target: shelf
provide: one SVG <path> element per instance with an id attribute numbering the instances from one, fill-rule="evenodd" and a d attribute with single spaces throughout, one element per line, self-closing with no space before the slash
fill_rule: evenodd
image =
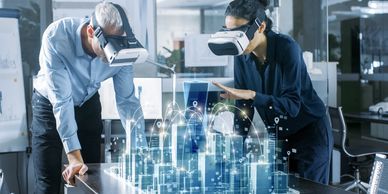
<path id="1" fill-rule="evenodd" d="M 340 81 L 359 81 L 360 79 L 360 75 L 357 73 L 345 73 L 341 74 L 337 74 L 337 80 Z"/>
<path id="2" fill-rule="evenodd" d="M 361 74 L 361 75 L 357 73 L 345 73 L 343 74 L 339 74 L 337 75 L 338 79 L 338 81 L 358 81 L 362 80 L 375 81 L 388 81 L 388 73 L 384 73 L 366 74 Z"/>
<path id="3" fill-rule="evenodd" d="M 361 79 L 365 80 L 374 81 L 388 81 L 388 73 L 377 73 L 375 74 L 361 74 Z"/>

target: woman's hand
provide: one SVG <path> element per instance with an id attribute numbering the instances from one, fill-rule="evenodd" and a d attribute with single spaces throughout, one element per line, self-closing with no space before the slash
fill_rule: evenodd
<path id="1" fill-rule="evenodd" d="M 225 93 L 222 93 L 220 96 L 225 99 L 229 99 L 242 100 L 240 99 L 247 100 L 253 100 L 256 95 L 256 92 L 251 90 L 246 90 L 231 88 L 217 82 L 213 82 L 213 86 L 214 85 L 225 91 Z"/>

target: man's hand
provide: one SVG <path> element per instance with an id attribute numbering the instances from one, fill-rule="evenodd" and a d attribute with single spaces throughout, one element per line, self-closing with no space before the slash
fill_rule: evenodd
<path id="1" fill-rule="evenodd" d="M 69 165 L 66 166 L 66 168 L 62 173 L 62 175 L 64 179 L 68 184 L 73 185 L 75 184 L 74 176 L 77 174 L 84 175 L 88 169 L 88 168 L 84 163 L 81 155 L 80 150 L 76 150 L 67 154 Z"/>
<path id="2" fill-rule="evenodd" d="M 229 99 L 241 100 L 239 99 L 248 100 L 254 99 L 255 95 L 256 97 L 256 92 L 251 90 L 246 90 L 231 88 L 223 85 L 217 82 L 213 82 L 214 85 L 220 88 L 226 92 L 220 95 L 222 98 Z"/>

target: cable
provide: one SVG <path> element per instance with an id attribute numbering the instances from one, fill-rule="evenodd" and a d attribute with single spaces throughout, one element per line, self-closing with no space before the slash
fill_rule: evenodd
<path id="1" fill-rule="evenodd" d="M 18 188 L 18 192 L 21 193 L 20 183 L 19 176 L 19 154 L 20 153 L 16 152 L 16 161 L 17 159 L 16 166 L 16 172 L 17 182 Z"/>
<path id="2" fill-rule="evenodd" d="M 26 193 L 28 194 L 28 166 L 30 162 L 29 158 L 30 159 L 29 155 L 28 157 L 27 155 L 27 159 L 26 172 Z"/>
<path id="3" fill-rule="evenodd" d="M 29 171 L 29 162 L 30 154 L 32 150 L 31 151 L 31 147 L 27 147 L 26 154 L 27 158 L 26 163 L 26 169 L 25 173 L 26 181 L 26 187 L 25 192 L 26 190 L 26 194 L 29 194 L 28 189 L 29 191 L 29 181 L 28 183 L 29 179 L 28 173 Z"/>
<path id="4" fill-rule="evenodd" d="M 27 194 L 28 194 L 28 183 L 29 185 L 28 178 L 28 174 L 29 160 L 29 155 L 27 152 L 26 170 L 25 174 L 26 180 L 26 184 L 25 182 L 26 186 L 26 191 L 25 189 L 26 193 Z"/>

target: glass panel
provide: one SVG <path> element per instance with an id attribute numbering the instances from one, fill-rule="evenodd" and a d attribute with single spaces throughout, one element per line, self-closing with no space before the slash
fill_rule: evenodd
<path id="1" fill-rule="evenodd" d="M 338 84 L 341 98 L 339 100 L 340 104 L 344 107 L 344 111 L 351 112 L 368 111 L 370 106 L 382 101 L 388 96 L 387 84 L 388 78 L 388 28 L 386 24 L 388 17 L 388 1 L 330 1 L 328 13 L 329 15 L 329 59 L 339 61 L 338 67 L 340 72 L 339 79 L 343 81 Z M 346 99 L 355 99 L 350 101 Z"/>
<path id="2" fill-rule="evenodd" d="M 224 14 L 225 6 L 221 6 L 215 7 L 202 5 L 190 6 L 190 3 L 178 2 L 174 4 L 171 3 L 166 6 L 162 3 L 157 3 L 157 58 L 158 62 L 171 66 L 175 63 L 178 77 L 230 77 L 234 74 L 229 70 L 225 69 L 225 65 L 232 64 L 227 60 L 219 60 L 210 53 L 207 47 L 207 40 L 206 36 L 200 36 L 200 34 L 210 34 L 219 30 L 224 24 Z M 191 48 L 185 48 L 185 41 L 188 42 L 195 43 L 195 51 Z M 166 70 L 160 69 L 159 73 L 169 73 Z M 209 61 L 213 61 L 211 63 L 207 64 Z"/>
<path id="3" fill-rule="evenodd" d="M 273 30 L 283 34 L 288 35 L 295 39 L 300 46 L 304 54 L 306 65 L 312 81 L 313 86 L 317 93 L 326 105 L 336 106 L 336 90 L 329 90 L 328 86 L 329 82 L 328 78 L 329 76 L 329 67 L 334 65 L 327 63 L 327 18 L 326 14 L 327 2 L 326 0 L 286 0 L 280 2 L 279 6 L 277 7 L 277 1 L 274 1 L 274 6 L 270 9 L 271 17 L 274 23 L 274 27 Z"/>
<path id="4" fill-rule="evenodd" d="M 32 76 L 38 72 L 39 66 L 39 55 L 41 38 L 41 14 L 46 12 L 43 9 L 41 12 L 41 1 L 37 0 L 0 0 L 0 8 L 8 8 L 21 10 L 20 11 L 19 28 L 21 53 L 23 69 L 24 83 L 25 94 L 27 110 L 27 119 L 31 119 L 31 105 L 32 81 Z M 29 123 L 31 121 L 26 121 Z"/>
<path id="5" fill-rule="evenodd" d="M 362 74 L 366 74 L 387 73 L 388 71 L 388 53 L 388 26 L 382 24 L 385 24 L 388 17 L 388 10 L 386 14 L 375 14 L 364 18 L 360 18 L 360 30 L 358 38 L 360 39 L 360 60 L 361 70 Z"/>
<path id="6" fill-rule="evenodd" d="M 313 53 L 313 61 L 327 61 L 327 23 L 326 10 L 327 0 L 290 0 L 284 1 L 284 0 L 280 2 L 280 6 L 278 9 L 278 18 L 276 12 L 275 8 L 273 13 L 275 24 L 278 20 L 277 30 L 281 33 L 289 35 L 293 37 L 300 45 L 303 51 L 308 51 Z"/>
<path id="7" fill-rule="evenodd" d="M 38 66 L 38 62 L 40 39 L 41 29 L 40 22 L 40 8 L 39 1 L 35 0 L 27 0 L 29 1 L 21 0 L 4 0 L 0 2 L 1 7 L 5 8 L 9 8 L 16 9 L 20 10 L 19 30 L 24 33 L 20 33 L 21 50 L 22 54 L 22 59 L 24 67 L 23 67 L 25 71 L 32 72 Z M 26 76 L 31 74 L 26 72 Z"/>

